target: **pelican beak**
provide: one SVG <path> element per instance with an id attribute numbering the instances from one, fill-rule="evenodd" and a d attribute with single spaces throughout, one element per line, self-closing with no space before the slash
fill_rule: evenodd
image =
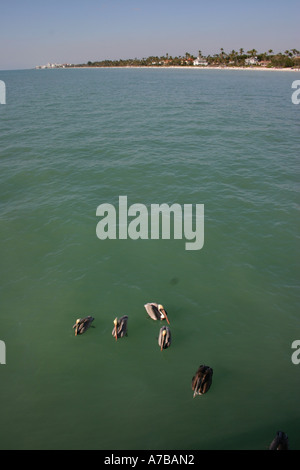
<path id="1" fill-rule="evenodd" d="M 197 394 L 200 395 L 199 388 L 201 386 L 202 380 L 200 376 L 199 378 L 196 383 L 193 397 L 194 399 Z"/>
<path id="2" fill-rule="evenodd" d="M 167 314 L 165 310 L 166 309 L 162 309 L 162 314 L 163 312 L 164 317 L 166 320 L 169 325 L 170 323 L 168 319 Z"/>
<path id="3" fill-rule="evenodd" d="M 166 333 L 166 330 L 163 330 L 162 335 L 161 352 L 163 349 L 164 341 Z"/>
<path id="4" fill-rule="evenodd" d="M 116 342 L 118 338 L 117 333 L 117 325 L 118 321 L 117 323 L 117 317 L 114 321 L 115 329 L 115 336 Z"/>

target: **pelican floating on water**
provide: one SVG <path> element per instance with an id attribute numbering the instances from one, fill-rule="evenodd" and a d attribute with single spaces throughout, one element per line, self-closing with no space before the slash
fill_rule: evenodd
<path id="1" fill-rule="evenodd" d="M 113 323 L 114 323 L 114 327 L 112 331 L 112 335 L 114 336 L 116 340 L 121 337 L 125 336 L 127 333 L 127 327 L 128 317 L 127 315 L 123 315 L 118 321 L 118 318 L 116 317 Z"/>
<path id="2" fill-rule="evenodd" d="M 202 395 L 208 391 L 211 385 L 212 381 L 213 369 L 207 366 L 203 365 L 201 365 L 198 369 L 195 375 L 192 380 L 192 390 L 194 390 L 194 393 L 193 398 L 197 395 Z"/>
<path id="3" fill-rule="evenodd" d="M 92 316 L 88 316 L 83 319 L 77 319 L 75 325 L 74 323 L 73 327 L 75 330 L 75 336 L 77 336 L 79 334 L 83 334 L 91 325 L 91 324 L 94 320 L 94 318 Z"/>
<path id="4" fill-rule="evenodd" d="M 171 344 L 171 333 L 169 327 L 165 326 L 163 326 L 160 330 L 159 334 L 158 343 L 161 348 L 161 352 L 163 349 L 167 349 Z"/>
<path id="5" fill-rule="evenodd" d="M 284 432 L 280 431 L 278 431 L 275 438 L 274 438 L 269 447 L 269 450 L 288 450 L 289 448 L 288 436 Z"/>
<path id="6" fill-rule="evenodd" d="M 167 323 L 170 324 L 169 320 L 168 319 L 167 314 L 164 308 L 161 304 L 153 303 L 148 303 L 144 305 L 144 306 L 149 316 L 154 320 L 162 320 L 166 319 Z"/>

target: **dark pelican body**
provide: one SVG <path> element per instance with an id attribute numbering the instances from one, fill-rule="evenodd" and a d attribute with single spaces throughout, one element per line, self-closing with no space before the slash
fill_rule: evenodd
<path id="1" fill-rule="evenodd" d="M 155 303 L 148 303 L 144 305 L 144 306 L 149 316 L 154 320 L 161 320 L 166 319 L 168 323 L 169 325 L 170 323 L 168 319 L 167 314 L 163 306 L 159 304 Z"/>
<path id="2" fill-rule="evenodd" d="M 127 327 L 128 317 L 127 315 L 123 315 L 118 321 L 117 317 L 114 321 L 114 325 L 115 325 L 112 331 L 112 335 L 115 337 L 116 341 L 118 337 L 119 339 L 127 334 Z"/>
<path id="3" fill-rule="evenodd" d="M 192 389 L 194 392 L 193 398 L 197 395 L 202 395 L 208 391 L 211 385 L 212 381 L 213 369 L 207 366 L 203 365 L 201 365 L 198 369 L 195 375 L 192 380 Z"/>
<path id="4" fill-rule="evenodd" d="M 163 326 L 160 330 L 159 334 L 158 343 L 161 348 L 161 352 L 163 349 L 167 349 L 171 344 L 171 333 L 169 327 Z"/>
<path id="5" fill-rule="evenodd" d="M 75 336 L 77 336 L 79 334 L 83 334 L 91 325 L 91 324 L 94 320 L 95 319 L 91 316 L 87 316 L 86 318 L 82 319 L 78 319 L 74 325 L 73 326 L 74 330 L 75 328 Z"/>
<path id="6" fill-rule="evenodd" d="M 275 438 L 274 438 L 269 447 L 269 450 L 288 450 L 289 448 L 288 436 L 283 432 L 279 431 L 278 431 Z"/>

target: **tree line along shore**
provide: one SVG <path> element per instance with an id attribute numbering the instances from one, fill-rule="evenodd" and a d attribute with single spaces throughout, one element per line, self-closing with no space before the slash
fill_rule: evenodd
<path id="1" fill-rule="evenodd" d="M 167 53 L 162 56 L 150 56 L 145 58 L 123 59 L 116 60 L 106 59 L 99 61 L 90 61 L 80 64 L 48 64 L 45 66 L 37 66 L 36 68 L 98 67 L 168 67 L 184 67 L 188 66 L 217 67 L 252 67 L 254 66 L 272 68 L 300 68 L 300 51 L 296 49 L 292 49 L 282 52 L 276 53 L 271 49 L 266 52 L 259 53 L 254 49 L 245 52 L 242 48 L 237 51 L 233 50 L 227 54 L 222 47 L 219 53 L 212 55 L 204 56 L 199 49 L 197 57 L 187 52 L 182 57 L 181 55 L 173 57 Z"/>
<path id="2" fill-rule="evenodd" d="M 200 49 L 197 57 L 187 52 L 182 56 L 173 57 L 167 53 L 165 56 L 150 56 L 146 58 L 138 59 L 122 59 L 116 60 L 88 61 L 87 64 L 80 64 L 76 66 L 100 67 L 106 66 L 187 66 L 191 65 L 208 66 L 243 66 L 259 65 L 267 67 L 300 67 L 300 52 L 296 49 L 287 50 L 283 53 L 276 53 L 275 55 L 271 49 L 267 52 L 259 53 L 255 49 L 245 52 L 242 48 L 238 52 L 234 50 L 227 54 L 222 47 L 219 54 L 203 56 Z"/>

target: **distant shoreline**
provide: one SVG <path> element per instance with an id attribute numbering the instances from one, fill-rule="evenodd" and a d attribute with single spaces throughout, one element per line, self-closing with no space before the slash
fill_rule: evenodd
<path id="1" fill-rule="evenodd" d="M 231 70 L 266 71 L 281 71 L 300 72 L 300 68 L 287 68 L 264 67 L 258 66 L 259 67 L 252 66 L 254 67 L 242 67 L 244 66 L 237 67 L 231 66 L 233 67 L 211 66 L 202 66 L 204 67 L 198 66 L 76 66 L 72 67 L 68 67 L 66 68 L 83 69 L 99 69 L 103 68 L 108 69 L 112 68 L 117 69 L 121 68 L 124 69 L 129 69 L 133 68 L 140 69 L 183 69 L 183 70 L 187 69 L 192 70 L 190 69 L 197 70 Z"/>
<path id="2" fill-rule="evenodd" d="M 295 48 L 276 53 L 271 49 L 266 52 L 259 53 L 255 48 L 246 52 L 241 47 L 238 52 L 234 50 L 227 54 L 222 47 L 219 54 L 203 56 L 201 50 L 198 51 L 198 57 L 186 51 L 185 56 L 172 56 L 167 53 L 161 56 L 153 55 L 141 58 L 114 59 L 106 59 L 93 61 L 89 60 L 84 63 L 65 62 L 65 63 L 49 63 L 45 65 L 39 65 L 34 68 L 112 68 L 170 68 L 174 69 L 183 68 L 189 68 L 212 70 L 221 70 L 225 69 L 234 70 L 238 69 L 247 70 L 280 70 L 300 71 L 300 51 Z"/>
<path id="3" fill-rule="evenodd" d="M 290 68 L 288 67 L 284 68 L 253 66 L 248 67 L 240 66 L 235 67 L 235 66 L 230 67 L 222 66 L 165 66 L 133 66 L 129 65 L 127 66 L 79 66 L 57 67 L 46 67 L 41 69 L 35 68 L 37 70 L 43 70 L 66 69 L 176 69 L 187 70 L 185 69 L 194 70 L 224 70 L 228 71 L 232 70 L 255 71 L 271 71 L 294 72 L 300 72 L 300 68 Z"/>

